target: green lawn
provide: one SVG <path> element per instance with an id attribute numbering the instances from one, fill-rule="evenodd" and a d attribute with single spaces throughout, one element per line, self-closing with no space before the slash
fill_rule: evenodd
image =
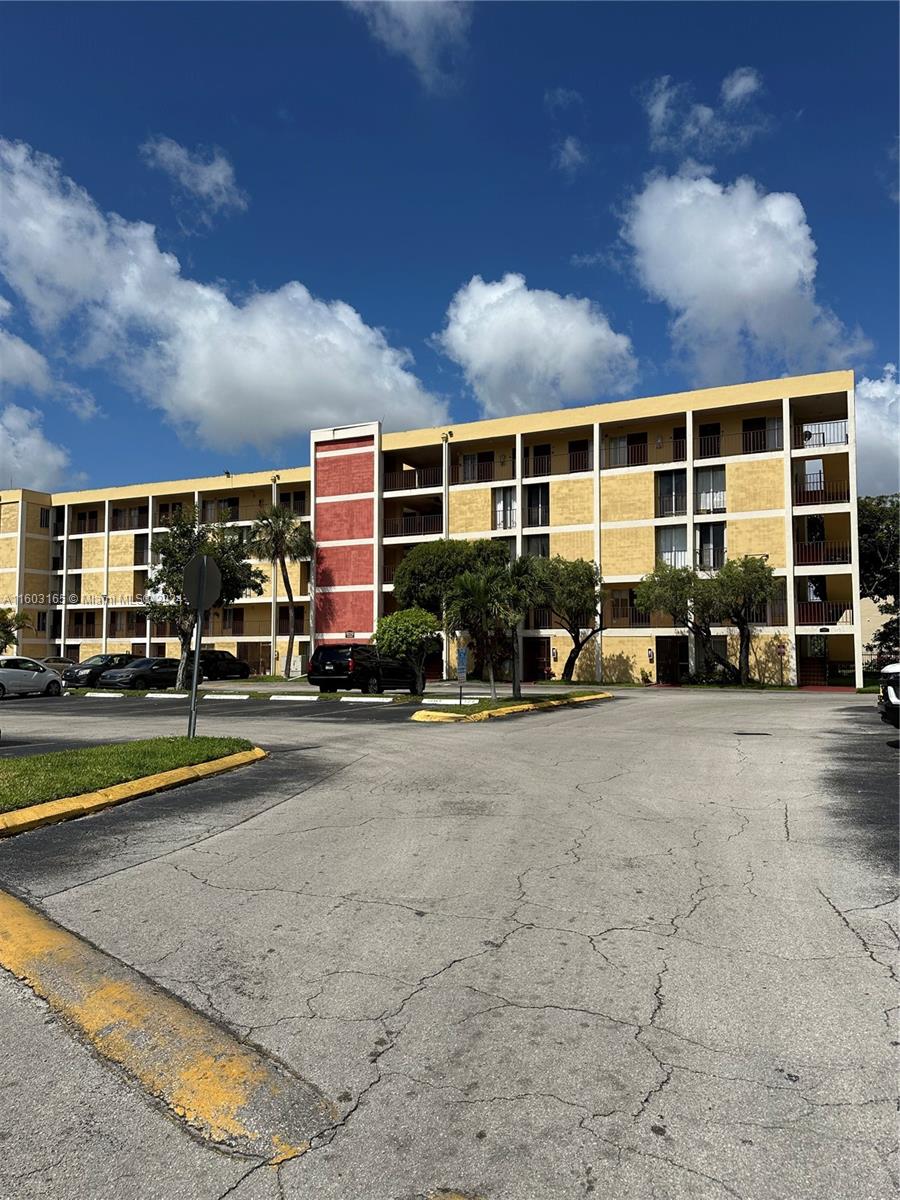
<path id="1" fill-rule="evenodd" d="M 198 764 L 252 748 L 251 742 L 241 738 L 207 737 L 164 737 L 29 756 L 0 759 L 0 812 L 7 812 L 34 804 L 80 794 L 179 767 Z"/>

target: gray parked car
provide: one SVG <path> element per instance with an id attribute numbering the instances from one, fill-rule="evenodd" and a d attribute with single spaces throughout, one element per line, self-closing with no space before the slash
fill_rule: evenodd
<path id="1" fill-rule="evenodd" d="M 2 655 L 0 659 L 0 700 L 7 695 L 17 695 L 33 693 L 54 696 L 60 695 L 62 688 L 61 676 L 54 670 L 35 660 L 20 656 Z"/>

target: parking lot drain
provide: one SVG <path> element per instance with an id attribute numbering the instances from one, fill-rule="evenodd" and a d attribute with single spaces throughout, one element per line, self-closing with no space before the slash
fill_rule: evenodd
<path id="1" fill-rule="evenodd" d="M 136 1084 L 167 1107 L 169 1112 L 218 1148 L 277 1162 L 303 1154 L 315 1134 L 337 1118 L 337 1111 L 318 1089 L 120 961 L 94 947 L 13 896 L 0 891 L 0 964 L 25 984 L 104 1058 L 120 1066 Z"/>

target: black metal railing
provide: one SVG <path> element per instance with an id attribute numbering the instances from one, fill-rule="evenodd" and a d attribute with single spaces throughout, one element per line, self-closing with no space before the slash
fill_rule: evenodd
<path id="1" fill-rule="evenodd" d="M 837 624 L 852 624 L 853 618 L 853 609 L 851 601 L 798 601 L 796 607 L 796 624 L 801 625 L 810 625 L 825 626 Z"/>
<path id="2" fill-rule="evenodd" d="M 514 506 L 511 508 L 499 511 L 495 509 L 492 512 L 492 530 L 513 530 L 517 529 L 516 510 Z"/>
<path id="3" fill-rule="evenodd" d="M 650 463 L 656 464 L 685 461 L 687 447 L 685 438 L 662 438 L 624 446 L 615 440 L 606 441 L 601 448 L 601 469 L 618 467 L 638 466 Z"/>
<path id="4" fill-rule="evenodd" d="M 407 514 L 397 517 L 387 517 L 384 521 L 384 536 L 391 537 L 417 536 L 441 533 L 443 528 L 443 519 L 441 513 L 435 514 Z"/>
<path id="5" fill-rule="evenodd" d="M 700 514 L 724 513 L 726 509 L 726 492 L 722 491 L 706 491 L 696 493 L 694 501 L 694 512 Z"/>
<path id="6" fill-rule="evenodd" d="M 428 466 L 385 472 L 383 485 L 385 491 L 402 490 L 409 490 L 442 486 L 442 469 L 440 465 Z"/>
<path id="7" fill-rule="evenodd" d="M 549 506 L 529 506 L 526 511 L 526 526 L 531 528 L 536 527 L 549 526 L 550 522 Z"/>
<path id="8" fill-rule="evenodd" d="M 849 541 L 824 540 L 815 542 L 795 542 L 794 553 L 796 565 L 830 565 L 851 563 L 851 546 Z"/>
<path id="9" fill-rule="evenodd" d="M 723 565 L 726 558 L 726 551 L 724 547 L 706 546 L 700 546 L 697 551 L 697 567 L 701 570 L 719 570 Z"/>
<path id="10" fill-rule="evenodd" d="M 695 441 L 695 458 L 702 459 L 779 451 L 784 449 L 782 430 L 779 426 L 766 429 L 728 433 L 717 433 L 698 436 Z"/>
<path id="11" fill-rule="evenodd" d="M 838 419 L 816 422 L 805 422 L 801 424 L 794 424 L 792 432 L 792 447 L 799 449 L 812 449 L 826 446 L 847 444 L 849 440 L 848 431 L 848 423 L 846 419 Z"/>
<path id="12" fill-rule="evenodd" d="M 850 497 L 850 488 L 848 480 L 826 480 L 823 473 L 817 473 L 794 482 L 794 503 L 799 506 L 849 502 Z"/>
<path id="13" fill-rule="evenodd" d="M 634 627 L 649 627 L 651 623 L 651 614 L 638 609 L 626 601 L 614 597 L 611 606 L 610 625 L 615 628 Z"/>
<path id="14" fill-rule="evenodd" d="M 655 512 L 657 518 L 685 515 L 687 510 L 686 501 L 686 491 L 672 494 L 657 495 Z"/>
<path id="15" fill-rule="evenodd" d="M 505 461 L 489 461 L 477 463 L 466 463 L 458 462 L 450 467 L 450 484 L 502 481 L 513 479 L 514 457 L 511 453 Z"/>

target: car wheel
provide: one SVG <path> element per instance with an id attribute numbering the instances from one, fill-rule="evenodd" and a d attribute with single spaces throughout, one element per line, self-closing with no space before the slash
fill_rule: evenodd
<path id="1" fill-rule="evenodd" d="M 0 684 L 0 700 L 4 699 L 6 692 L 6 690 L 3 684 Z"/>
<path id="2" fill-rule="evenodd" d="M 61 693 L 61 686 L 59 682 L 55 680 L 53 680 L 48 683 L 44 694 L 50 696 L 59 696 Z"/>
<path id="3" fill-rule="evenodd" d="M 319 685 L 319 689 L 320 693 L 326 694 L 332 691 L 336 691 L 336 688 L 332 688 L 327 685 L 321 684 L 323 685 Z"/>
<path id="4" fill-rule="evenodd" d="M 239 678 L 246 679 L 250 677 L 250 672 L 249 667 L 244 667 L 240 672 Z"/>
<path id="5" fill-rule="evenodd" d="M 377 677 L 373 675 L 369 675 L 365 680 L 362 687 L 362 691 L 367 694 L 378 694 L 383 690 Z"/>

